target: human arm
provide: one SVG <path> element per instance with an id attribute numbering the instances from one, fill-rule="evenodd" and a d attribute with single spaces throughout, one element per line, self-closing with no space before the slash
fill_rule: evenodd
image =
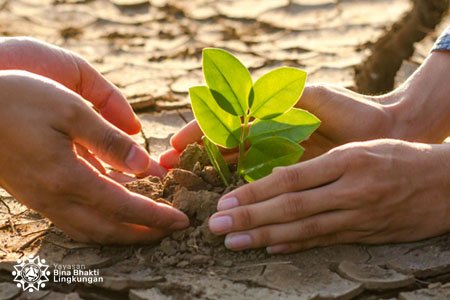
<path id="1" fill-rule="evenodd" d="M 231 249 L 240 250 L 266 246 L 269 253 L 287 253 L 320 246 L 350 243 L 381 243 L 414 241 L 450 232 L 450 144 L 434 144 L 414 143 L 396 140 L 374 140 L 343 145 L 311 160 L 289 167 L 276 169 L 270 176 L 240 188 L 223 197 L 218 206 L 219 212 L 210 219 L 210 229 L 217 234 L 226 235 L 225 245 Z M 391 113 L 396 124 L 391 132 L 392 137 L 432 143 L 439 143 L 450 134 L 450 90 L 449 83 L 450 53 L 437 48 L 417 72 L 402 86 L 392 93 L 376 99 Z M 335 133 L 330 138 L 337 145 L 352 128 L 346 126 L 351 124 L 340 118 L 339 106 L 335 106 L 337 119 L 334 124 L 328 112 L 329 104 L 320 102 L 306 108 L 315 112 L 323 121 L 322 131 Z M 354 132 L 358 133 L 363 124 L 353 121 Z M 328 103 L 339 103 L 341 98 L 331 96 Z M 348 107 L 341 105 L 343 111 L 348 111 Z"/>
<path id="2" fill-rule="evenodd" d="M 417 72 L 404 84 L 389 94 L 378 96 L 369 96 L 356 93 L 349 90 L 331 85 L 318 84 L 307 86 L 296 107 L 308 110 L 322 120 L 322 124 L 319 128 L 304 145 L 306 151 L 303 159 L 309 159 L 325 153 L 335 147 L 349 142 L 385 138 L 390 138 L 429 143 L 441 143 L 450 133 L 450 118 L 448 118 L 449 102 L 447 97 L 450 93 L 449 76 L 450 63 L 449 52 L 435 50 L 427 59 Z M 201 140 L 202 132 L 194 120 L 187 125 L 171 138 L 172 148 L 160 157 L 160 162 L 167 167 L 172 167 L 177 164 L 179 153 L 190 143 Z M 227 152 L 227 157 L 234 157 Z"/>

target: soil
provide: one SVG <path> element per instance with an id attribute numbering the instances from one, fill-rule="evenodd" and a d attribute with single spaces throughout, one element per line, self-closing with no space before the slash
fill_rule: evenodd
<path id="1" fill-rule="evenodd" d="M 450 0 L 351 0 L 240 1 L 180 0 L 45 0 L 0 0 L 0 35 L 5 36 L 29 35 L 79 53 L 121 90 L 137 113 L 143 126 L 141 134 L 133 137 L 155 157 L 168 149 L 171 135 L 193 119 L 188 96 L 188 88 L 202 83 L 201 52 L 204 47 L 220 47 L 235 53 L 257 77 L 279 66 L 301 67 L 309 72 L 309 83 L 327 82 L 372 94 L 390 89 L 400 62 L 406 67 L 396 85 L 401 84 L 424 61 L 437 37 L 450 23 L 448 15 L 433 32 Z M 131 189 L 180 208 L 189 214 L 192 226 L 165 239 L 158 245 L 111 247 L 78 243 L 53 226 L 49 220 L 22 205 L 0 188 L 0 299 L 243 299 L 428 299 L 448 299 L 450 292 L 450 234 L 415 243 L 376 246 L 348 245 L 314 249 L 290 255 L 269 256 L 263 251 L 231 252 L 224 248 L 221 239 L 211 236 L 205 225 L 206 219 L 214 211 L 216 199 L 226 192 L 209 164 L 205 154 L 197 145 L 183 154 L 180 169 L 172 171 L 166 179 L 148 178 L 129 185 Z M 31 294 L 20 291 L 12 280 L 11 273 L 16 260 L 31 254 L 45 258 L 49 264 L 84 264 L 88 269 L 99 268 L 105 282 L 101 284 L 66 285 L 49 282 L 44 290 Z M 415 44 L 425 33 L 427 38 Z"/>
<path id="2" fill-rule="evenodd" d="M 176 232 L 161 241 L 160 245 L 153 248 L 152 262 L 162 266 L 173 266 L 184 268 L 192 266 L 210 266 L 215 265 L 231 267 L 234 261 L 245 261 L 265 258 L 269 256 L 263 250 L 249 251 L 243 254 L 234 253 L 226 249 L 223 245 L 223 238 L 212 234 L 208 228 L 209 217 L 216 212 L 217 203 L 221 196 L 242 184 L 242 181 L 237 181 L 228 187 L 224 186 L 210 162 L 202 145 L 192 144 L 187 147 L 180 157 L 179 168 L 170 170 L 163 180 L 152 176 L 132 182 L 126 185 L 129 190 L 171 205 L 182 211 L 189 217 L 191 226 L 184 230 Z"/>

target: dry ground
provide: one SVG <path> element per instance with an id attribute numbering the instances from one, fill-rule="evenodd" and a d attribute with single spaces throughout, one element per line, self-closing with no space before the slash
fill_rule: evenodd
<path id="1" fill-rule="evenodd" d="M 187 96 L 187 88 L 202 81 L 200 58 L 202 48 L 210 46 L 225 48 L 235 53 L 257 76 L 276 66 L 289 65 L 304 68 L 310 73 L 309 82 L 330 82 L 361 91 L 376 93 L 388 90 L 405 80 L 424 59 L 441 29 L 450 23 L 448 16 L 441 21 L 438 13 L 428 9 L 435 3 L 449 3 L 445 1 L 375 0 L 295 0 L 290 2 L 281 0 L 155 0 L 0 0 L 0 36 L 30 35 L 75 51 L 84 56 L 112 81 L 122 89 L 144 124 L 143 133 L 135 138 L 148 147 L 154 157 L 167 148 L 169 137 L 192 117 Z M 188 268 L 174 267 L 160 268 L 152 266 L 151 247 L 99 247 L 75 243 L 64 236 L 45 219 L 22 206 L 0 189 L 0 299 L 20 298 L 25 299 L 125 299 L 322 299 L 372 299 L 392 297 L 402 299 L 450 299 L 450 261 L 450 235 L 416 243 L 368 247 L 362 246 L 342 246 L 308 251 L 288 256 L 266 257 L 251 261 L 236 260 L 224 265 L 215 264 L 208 267 Z M 11 265 L 16 259 L 29 254 L 38 254 L 50 263 L 81 263 L 92 268 L 100 268 L 107 281 L 99 285 L 51 285 L 42 292 L 32 294 L 22 293 L 12 284 Z"/>

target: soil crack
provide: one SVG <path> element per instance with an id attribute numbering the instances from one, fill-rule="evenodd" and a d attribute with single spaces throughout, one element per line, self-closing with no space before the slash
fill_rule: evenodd
<path id="1" fill-rule="evenodd" d="M 355 68 L 355 82 L 357 91 L 366 94 L 381 94 L 391 91 L 394 87 L 395 77 L 404 60 L 410 58 L 414 52 L 414 44 L 426 37 L 428 33 L 432 32 L 441 21 L 449 9 L 450 0 L 413 0 L 413 7 L 401 20 L 396 23 L 371 47 L 372 53 L 367 60 Z"/>

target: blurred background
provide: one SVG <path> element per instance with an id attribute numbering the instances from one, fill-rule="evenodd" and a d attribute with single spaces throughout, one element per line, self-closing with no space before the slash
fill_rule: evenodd
<path id="1" fill-rule="evenodd" d="M 328 82 L 366 93 L 379 94 L 390 90 L 404 81 L 421 63 L 428 54 L 437 37 L 450 23 L 448 0 L 173 0 L 0 0 L 0 36 L 29 36 L 73 50 L 84 57 L 124 92 L 143 124 L 142 134 L 135 137 L 155 157 L 169 146 L 169 137 L 193 117 L 189 108 L 188 87 L 202 83 L 201 50 L 205 47 L 220 47 L 231 51 L 249 67 L 255 77 L 283 64 L 304 69 L 309 73 L 308 83 Z M 0 259 L 12 261 L 26 253 L 32 253 L 39 245 L 37 241 L 45 235 L 50 225 L 48 221 L 15 201 L 4 190 L 0 189 L 0 200 L 6 205 L 0 205 Z M 112 262 L 111 257 L 103 257 L 93 250 L 83 256 L 76 251 L 78 246 L 59 238 L 51 242 L 59 247 L 50 247 L 46 257 L 67 257 L 73 261 Z M 5 267 L 0 262 L 0 271 L 6 272 Z M 417 261 L 413 251 L 411 260 Z"/>
<path id="2" fill-rule="evenodd" d="M 211 46 L 224 48 L 233 52 L 253 71 L 255 76 L 281 65 L 289 65 L 306 69 L 309 73 L 309 82 L 329 82 L 369 93 L 379 93 L 392 89 L 396 75 L 397 83 L 403 81 L 417 66 L 427 54 L 440 30 L 450 23 L 448 15 L 449 0 L 223 0 L 158 0 L 154 1 L 138 0 L 0 0 L 0 36 L 28 35 L 73 50 L 86 58 L 113 82 L 120 87 L 136 110 L 162 111 L 188 107 L 187 88 L 202 82 L 200 59 L 202 48 Z"/>
<path id="3" fill-rule="evenodd" d="M 141 135 L 135 138 L 156 157 L 167 148 L 170 136 L 192 118 L 187 95 L 188 87 L 202 83 L 201 50 L 205 47 L 225 48 L 238 56 L 256 77 L 275 67 L 287 65 L 305 69 L 309 74 L 308 83 L 327 82 L 350 88 L 363 93 L 378 94 L 388 91 L 405 80 L 420 64 L 427 55 L 439 33 L 450 24 L 448 12 L 450 0 L 188 0 L 0 0 L 0 36 L 31 36 L 72 50 L 83 56 L 123 91 L 134 109 L 138 112 L 144 127 Z"/>

